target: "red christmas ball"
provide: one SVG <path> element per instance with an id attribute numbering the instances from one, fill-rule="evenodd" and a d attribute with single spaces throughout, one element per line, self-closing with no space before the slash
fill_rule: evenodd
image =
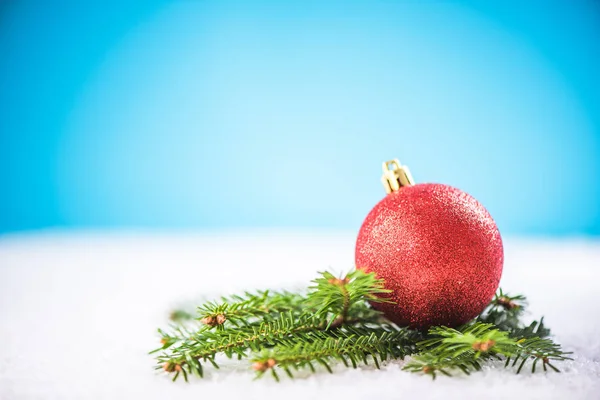
<path id="1" fill-rule="evenodd" d="M 366 218 L 359 232 L 356 247 L 356 266 L 385 280 L 385 287 L 392 291 L 388 296 L 395 304 L 374 303 L 373 307 L 383 312 L 387 318 L 400 325 L 420 329 L 441 325 L 452 327 L 466 323 L 481 313 L 492 298 L 498 286 L 503 266 L 503 248 L 501 236 L 494 221 L 486 209 L 475 198 L 460 190 L 443 184 L 418 184 L 401 187 L 396 191 L 389 194 L 375 206 Z"/>

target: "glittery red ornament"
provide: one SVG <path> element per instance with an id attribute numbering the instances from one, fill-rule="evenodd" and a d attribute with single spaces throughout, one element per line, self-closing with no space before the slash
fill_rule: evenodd
<path id="1" fill-rule="evenodd" d="M 396 304 L 374 303 L 374 307 L 382 311 L 389 319 L 402 326 L 424 329 L 435 325 L 457 326 L 467 322 L 482 312 L 493 296 L 498 286 L 503 266 L 503 245 L 497 226 L 487 210 L 474 198 L 461 190 L 442 184 L 400 185 L 377 204 L 367 216 L 359 232 L 356 247 L 356 266 L 385 280 L 385 287 L 393 291 L 388 295 Z"/>

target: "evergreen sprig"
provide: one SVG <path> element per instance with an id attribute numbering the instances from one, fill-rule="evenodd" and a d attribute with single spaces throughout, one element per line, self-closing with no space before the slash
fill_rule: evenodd
<path id="1" fill-rule="evenodd" d="M 536 366 L 540 361 L 545 372 L 548 367 L 559 373 L 559 371 L 551 362 L 569 359 L 566 352 L 562 351 L 560 346 L 550 340 L 537 337 L 513 338 L 508 331 L 501 330 L 491 324 L 476 322 L 459 330 L 445 327 L 436 327 L 429 330 L 430 338 L 417 344 L 420 353 L 404 366 L 405 370 L 430 374 L 434 379 L 437 372 L 450 376 L 450 370 L 460 370 L 467 374 L 481 369 L 482 362 L 494 359 L 500 360 L 505 359 L 505 367 L 519 365 L 515 373 L 520 373 L 526 363 L 532 360 L 532 372 L 536 371 Z"/>
<path id="2" fill-rule="evenodd" d="M 216 355 L 222 354 L 230 358 L 235 356 L 241 359 L 252 353 L 278 345 L 293 345 L 320 341 L 325 336 L 339 333 L 343 328 L 353 325 L 361 327 L 381 320 L 381 314 L 370 308 L 366 300 L 378 300 L 377 296 L 388 292 L 382 286 L 382 281 L 361 271 L 354 271 L 339 279 L 326 272 L 316 279 L 305 295 L 288 292 L 260 292 L 222 298 L 220 302 L 209 302 L 198 308 L 199 314 L 198 319 L 204 326 L 192 333 L 184 327 L 172 327 L 169 333 L 160 329 L 162 347 L 153 352 L 161 352 L 157 357 L 160 367 L 169 372 L 174 372 L 174 381 L 181 375 L 187 380 L 188 375 L 204 376 L 204 367 L 207 363 L 218 369 Z"/>
<path id="3" fill-rule="evenodd" d="M 435 378 L 438 374 L 451 375 L 453 371 L 461 371 L 467 374 L 480 370 L 485 362 L 503 359 L 506 367 L 515 367 L 518 374 L 529 362 L 533 373 L 540 364 L 545 372 L 548 368 L 558 371 L 553 362 L 565 360 L 568 354 L 549 338 L 550 331 L 544 324 L 543 318 L 528 325 L 521 323 L 527 301 L 523 295 L 511 296 L 500 289 L 485 310 L 471 322 L 460 328 L 434 327 L 425 333 L 394 325 L 372 307 L 372 303 L 389 302 L 382 280 L 360 270 L 355 270 L 341 277 L 325 272 L 321 273 L 304 294 L 284 291 L 266 291 L 223 297 L 218 301 L 208 302 L 198 307 L 196 318 L 186 311 L 172 312 L 170 329 L 159 330 L 162 346 L 150 353 L 157 353 L 157 368 L 173 374 L 173 381 L 182 375 L 186 381 L 190 375 L 204 377 L 206 365 L 219 368 L 218 355 L 241 359 L 248 358 L 258 378 L 268 373 L 279 381 L 281 372 L 293 378 L 295 371 L 305 370 L 313 373 L 319 368 L 332 372 L 332 362 L 355 368 L 361 363 L 374 365 L 378 369 L 382 362 L 412 356 L 411 360 L 403 366 L 405 370 L 430 375 Z"/>
<path id="4" fill-rule="evenodd" d="M 544 338 L 549 337 L 551 333 L 549 328 L 544 325 L 543 316 L 539 321 L 535 320 L 528 325 L 523 324 L 522 319 L 527 303 L 525 296 L 521 295 L 510 295 L 506 293 L 500 288 L 490 303 L 486 308 L 475 320 L 477 322 L 492 324 L 499 330 L 507 331 L 511 337 L 524 338 L 531 338 L 535 337 Z"/>
<path id="5" fill-rule="evenodd" d="M 220 302 L 208 302 L 198 308 L 199 318 L 201 322 L 209 327 L 215 327 L 218 329 L 223 329 L 230 324 L 236 327 L 245 326 L 249 326 L 267 320 L 278 318 L 280 314 L 291 312 L 295 314 L 301 313 L 304 298 L 300 294 L 289 292 L 260 291 L 256 293 L 251 293 L 247 292 L 242 295 L 235 295 L 228 297 L 222 297 Z"/>
<path id="6" fill-rule="evenodd" d="M 307 297 L 307 303 L 311 308 L 316 309 L 315 314 L 319 316 L 327 316 L 329 320 L 328 326 L 346 321 L 354 312 L 358 308 L 364 308 L 365 301 L 378 302 L 390 302 L 383 296 L 392 291 L 384 289 L 382 280 L 376 278 L 374 274 L 367 274 L 360 270 L 356 270 L 349 273 L 344 278 L 339 278 L 328 272 L 322 272 L 320 277 L 312 281 L 313 285 L 309 287 L 309 291 Z"/>
<path id="7" fill-rule="evenodd" d="M 331 373 L 332 371 L 330 364 L 333 361 L 339 361 L 347 367 L 357 368 L 361 362 L 368 366 L 371 361 L 376 368 L 380 368 L 380 363 L 390 359 L 403 358 L 414 351 L 414 341 L 409 330 L 397 330 L 381 328 L 366 329 L 362 328 L 350 328 L 341 330 L 330 335 L 316 334 L 311 341 L 297 342 L 293 341 L 276 346 L 270 349 L 265 349 L 253 358 L 253 367 L 257 372 L 257 378 L 269 370 L 275 379 L 279 380 L 278 370 L 283 370 L 289 377 L 293 378 L 293 370 L 307 369 L 316 373 L 316 367 L 322 366 Z"/>

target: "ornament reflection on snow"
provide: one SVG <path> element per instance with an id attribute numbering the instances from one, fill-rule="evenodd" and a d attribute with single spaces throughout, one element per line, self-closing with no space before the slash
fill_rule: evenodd
<path id="1" fill-rule="evenodd" d="M 503 265 L 503 248 L 501 236 L 494 221 L 486 209 L 474 198 L 461 190 L 442 184 L 415 184 L 407 167 L 400 164 L 397 159 L 383 163 L 383 182 L 388 194 L 368 214 L 358 234 L 355 257 L 357 268 L 370 272 L 385 280 L 385 287 L 393 291 L 388 296 L 394 303 L 374 303 L 373 307 L 383 312 L 385 316 L 399 325 L 422 329 L 440 325 L 453 327 L 466 323 L 481 313 L 492 298 L 499 284 Z"/>

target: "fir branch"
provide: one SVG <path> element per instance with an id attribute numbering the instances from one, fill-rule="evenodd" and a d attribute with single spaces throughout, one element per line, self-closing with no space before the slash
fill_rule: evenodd
<path id="1" fill-rule="evenodd" d="M 247 326 L 267 320 L 275 319 L 282 313 L 294 312 L 297 313 L 302 313 L 302 305 L 304 298 L 299 294 L 288 292 L 260 291 L 255 294 L 247 292 L 241 296 L 223 297 L 220 303 L 214 302 L 209 302 L 197 308 L 200 321 L 209 327 L 216 327 L 221 330 L 228 324 L 238 327 L 242 325 Z"/>
<path id="2" fill-rule="evenodd" d="M 530 325 L 526 326 L 522 323 L 522 318 L 527 305 L 527 301 L 524 295 L 516 295 L 512 296 L 505 292 L 500 288 L 490 303 L 486 308 L 473 322 L 477 322 L 493 324 L 498 329 L 509 332 L 509 335 L 514 338 L 531 338 L 536 337 L 545 338 L 551 335 L 550 329 L 545 326 L 543 321 L 543 317 L 538 321 L 533 321 Z"/>
<path id="3" fill-rule="evenodd" d="M 286 342 L 286 340 L 311 340 L 310 332 L 324 328 L 324 321 L 309 315 L 297 317 L 290 313 L 281 315 L 278 319 L 264 322 L 257 326 L 247 326 L 232 330 L 225 329 L 219 330 L 204 330 L 182 342 L 169 353 L 163 353 L 157 357 L 157 361 L 168 372 L 177 372 L 174 379 L 178 377 L 177 373 L 181 372 L 186 380 L 188 373 L 203 377 L 203 364 L 207 362 L 218 368 L 215 358 L 220 352 L 229 358 L 236 356 L 240 359 L 246 356 L 248 350 L 257 352 L 263 348 Z"/>
<path id="4" fill-rule="evenodd" d="M 490 303 L 486 308 L 476 319 L 477 322 L 492 324 L 496 326 L 499 329 L 506 331 L 510 331 L 517 329 L 521 326 L 521 319 L 527 305 L 526 298 L 522 295 L 518 295 L 512 296 L 505 292 L 500 288 Z"/>
<path id="5" fill-rule="evenodd" d="M 182 374 L 186 380 L 189 374 L 203 376 L 204 366 L 207 362 L 218 368 L 215 355 L 222 354 L 228 357 L 236 356 L 242 358 L 266 348 L 279 345 L 294 346 L 322 341 L 327 337 L 340 334 L 339 329 L 354 325 L 365 330 L 368 324 L 389 324 L 380 313 L 369 306 L 366 300 L 387 301 L 376 296 L 389 292 L 382 287 L 382 281 L 362 271 L 354 271 L 341 278 L 335 278 L 331 273 L 323 272 L 305 296 L 288 292 L 261 292 L 223 298 L 220 303 L 210 302 L 199 307 L 199 319 L 204 325 L 193 333 L 180 326 L 172 327 L 171 333 L 159 330 L 163 346 L 153 352 L 164 351 L 157 358 L 160 368 L 175 373 L 174 380 Z"/>
<path id="6" fill-rule="evenodd" d="M 512 361 L 513 366 L 520 362 L 517 372 L 518 374 L 527 362 L 533 360 L 531 372 L 535 372 L 536 365 L 541 359 L 544 371 L 549 367 L 558 372 L 557 368 L 549 362 L 566 360 L 569 353 L 562 351 L 561 346 L 548 339 L 542 339 L 537 337 L 529 338 L 516 338 L 509 336 L 509 332 L 497 329 L 494 325 L 477 322 L 471 325 L 467 325 L 460 330 L 444 327 L 437 327 L 430 329 L 429 334 L 432 337 L 419 343 L 420 354 L 415 357 L 405 365 L 404 369 L 413 372 L 420 372 L 428 374 L 435 378 L 437 372 L 450 375 L 449 370 L 457 369 L 467 374 L 473 371 L 480 370 L 482 362 L 492 359 L 506 359 L 505 366 L 509 366 Z"/>
<path id="7" fill-rule="evenodd" d="M 203 376 L 206 364 L 219 368 L 216 358 L 220 353 L 227 357 L 250 358 L 259 377 L 269 371 L 277 380 L 281 371 L 293 377 L 293 371 L 307 369 L 313 372 L 318 364 L 331 372 L 331 362 L 338 362 L 356 368 L 360 361 L 378 366 L 380 362 L 419 353 L 404 366 L 405 370 L 428 374 L 435 378 L 437 374 L 449 375 L 456 370 L 469 374 L 482 368 L 483 363 L 496 359 L 504 359 L 505 365 L 515 367 L 518 374 L 529 362 L 534 373 L 539 364 L 545 372 L 548 368 L 559 371 L 552 362 L 569 359 L 560 346 L 547 338 L 549 330 L 544 324 L 543 318 L 526 326 L 520 322 L 527 302 L 524 296 L 512 296 L 500 290 L 483 313 L 472 322 L 458 329 L 434 326 L 424 338 L 421 333 L 405 328 L 399 328 L 370 306 L 371 302 L 387 302 L 383 281 L 358 269 L 339 279 L 327 271 L 321 274 L 305 294 L 265 291 L 221 298 L 219 302 L 210 302 L 198 307 L 198 317 L 194 318 L 187 312 L 173 313 L 172 323 L 168 330 L 159 330 L 162 346 L 155 350 L 159 368 L 173 374 L 173 381 L 182 375 L 186 381 L 189 375 Z"/>
<path id="8" fill-rule="evenodd" d="M 434 327 L 429 330 L 429 335 L 434 337 L 418 343 L 420 350 L 434 353 L 442 356 L 459 357 L 466 353 L 472 353 L 476 359 L 483 355 L 496 354 L 511 354 L 512 348 L 515 342 L 508 337 L 508 332 L 498 330 L 492 324 L 475 323 L 477 324 L 469 325 L 460 330 L 444 327 Z"/>
<path id="9" fill-rule="evenodd" d="M 531 373 L 535 373 L 537 364 L 541 361 L 544 372 L 548 367 L 556 372 L 560 372 L 558 368 L 553 365 L 550 361 L 557 361 L 572 360 L 567 356 L 573 353 L 562 351 L 561 346 L 548 339 L 544 339 L 536 337 L 531 338 L 524 338 L 517 341 L 518 347 L 513 356 L 509 355 L 506 359 L 505 367 L 509 367 L 512 359 L 512 366 L 519 365 L 516 373 L 519 374 L 526 363 L 533 360 Z"/>
<path id="10" fill-rule="evenodd" d="M 366 273 L 361 270 L 354 270 L 341 279 L 328 272 L 322 272 L 320 277 L 312 281 L 313 285 L 309 289 L 307 296 L 307 305 L 312 308 L 316 308 L 315 314 L 321 316 L 326 316 L 329 321 L 329 326 L 338 326 L 347 322 L 349 315 L 356 306 L 360 307 L 365 301 L 376 302 L 391 302 L 383 296 L 391 292 L 383 287 L 383 280 L 377 279 L 373 273 Z"/>
<path id="11" fill-rule="evenodd" d="M 315 367 L 322 366 L 331 374 L 332 370 L 330 365 L 331 361 L 340 361 L 347 367 L 357 368 L 360 362 L 369 365 L 369 360 L 379 369 L 380 363 L 390 359 L 402 358 L 415 350 L 413 332 L 406 330 L 392 330 L 381 328 L 370 329 L 358 328 L 342 329 L 330 335 L 318 334 L 313 341 L 284 343 L 263 351 L 253 359 L 253 368 L 259 378 L 269 371 L 275 379 L 279 381 L 279 375 L 277 371 L 284 371 L 290 378 L 294 377 L 292 370 L 308 369 L 312 372 L 316 371 Z"/>
<path id="12" fill-rule="evenodd" d="M 551 334 L 550 330 L 544 323 L 544 316 L 539 321 L 535 320 L 528 325 L 519 325 L 508 332 L 510 336 L 516 338 L 548 338 Z"/>

